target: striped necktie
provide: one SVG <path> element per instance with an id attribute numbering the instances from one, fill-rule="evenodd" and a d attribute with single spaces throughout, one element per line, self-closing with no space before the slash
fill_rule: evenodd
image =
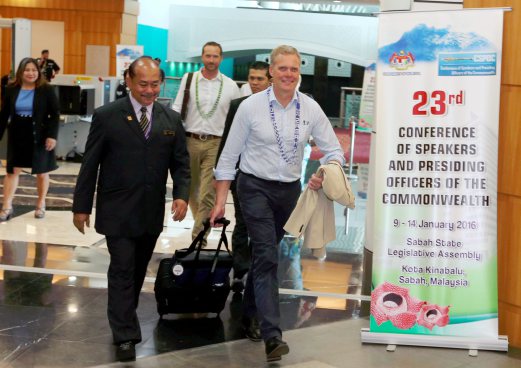
<path id="1" fill-rule="evenodd" d="M 144 134 L 146 139 L 148 139 L 149 133 L 150 122 L 148 118 L 147 117 L 147 110 L 146 106 L 142 106 L 141 110 L 140 108 L 141 114 L 140 120 L 139 123 L 141 128 Z"/>

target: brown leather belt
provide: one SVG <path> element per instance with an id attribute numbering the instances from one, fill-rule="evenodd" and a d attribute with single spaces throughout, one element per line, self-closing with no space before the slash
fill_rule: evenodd
<path id="1" fill-rule="evenodd" d="M 202 134 L 200 135 L 195 133 L 187 132 L 186 133 L 186 137 L 189 137 L 201 140 L 201 141 L 205 141 L 211 139 L 217 139 L 222 137 L 218 136 L 217 136 L 209 134 Z"/>

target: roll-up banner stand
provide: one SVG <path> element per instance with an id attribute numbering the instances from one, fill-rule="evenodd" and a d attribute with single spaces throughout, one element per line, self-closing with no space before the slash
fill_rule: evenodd
<path id="1" fill-rule="evenodd" d="M 373 262 L 370 329 L 362 329 L 362 342 L 508 351 L 508 337 L 498 335 L 497 248 L 497 153 L 503 19 L 505 8 L 445 11 L 379 13 L 378 59 L 376 70 L 376 124 L 374 168 L 374 198 L 372 243 L 374 247 Z"/>
<path id="2" fill-rule="evenodd" d="M 140 57 L 144 55 L 144 47 L 141 45 L 116 45 L 116 76 L 122 78 L 124 72 L 130 65 L 133 61 Z"/>

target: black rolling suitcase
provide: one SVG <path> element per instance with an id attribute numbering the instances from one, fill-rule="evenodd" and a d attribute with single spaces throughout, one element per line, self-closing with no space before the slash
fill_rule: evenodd
<path id="1" fill-rule="evenodd" d="M 210 227 L 208 219 L 204 224 L 204 228 L 193 241 L 189 248 L 176 250 L 173 257 L 162 259 L 159 266 L 154 288 L 158 312 L 160 316 L 170 313 L 220 313 L 224 307 L 230 291 L 230 271 L 232 267 L 232 257 L 229 249 L 225 229 L 231 222 L 223 218 L 216 221 L 223 224 L 221 235 L 217 249 L 202 249 L 203 237 Z"/>

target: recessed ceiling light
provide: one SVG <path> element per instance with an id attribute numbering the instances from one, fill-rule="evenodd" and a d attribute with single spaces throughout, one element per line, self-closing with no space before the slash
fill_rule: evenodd
<path id="1" fill-rule="evenodd" d="M 342 1 L 340 0 L 333 0 L 334 3 L 339 3 Z"/>

